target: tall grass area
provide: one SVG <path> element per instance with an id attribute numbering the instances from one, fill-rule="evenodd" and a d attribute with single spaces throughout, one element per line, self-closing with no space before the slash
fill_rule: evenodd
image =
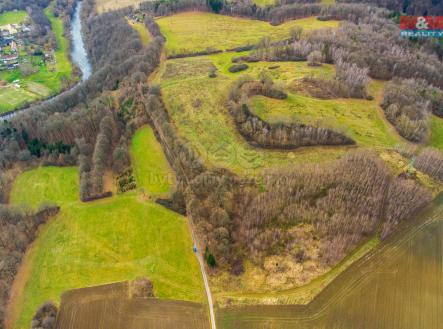
<path id="1" fill-rule="evenodd" d="M 187 53 L 205 50 L 209 48 L 224 50 L 236 47 L 255 44 L 263 37 L 268 36 L 273 40 L 281 40 L 289 38 L 291 29 L 299 26 L 306 30 L 312 30 L 329 27 L 334 28 L 338 27 L 339 21 L 320 21 L 313 17 L 289 21 L 277 26 L 273 26 L 266 22 L 242 18 L 219 15 L 210 13 L 194 12 L 186 12 L 171 16 L 163 17 L 157 20 L 162 32 L 165 36 L 167 40 L 166 47 L 169 54 Z"/>
<path id="2" fill-rule="evenodd" d="M 379 114 L 377 109 L 379 105 L 373 101 L 352 99 L 342 99 L 322 100 L 297 94 L 290 93 L 287 99 L 283 100 L 278 100 L 269 98 L 262 96 L 257 96 L 252 99 L 252 110 L 260 117 L 266 121 L 274 123 L 283 122 L 297 122 L 317 126 L 330 128 L 344 133 L 356 141 L 358 145 L 368 147 L 386 147 L 393 146 L 401 141 L 391 134 L 385 121 Z"/>
<path id="3" fill-rule="evenodd" d="M 208 165 L 221 166 L 241 174 L 258 173 L 267 167 L 283 166 L 297 163 L 318 162 L 336 159 L 349 149 L 348 147 L 315 147 L 301 148 L 291 151 L 280 151 L 264 150 L 250 146 L 239 134 L 225 106 L 231 84 L 240 77 L 241 73 L 229 73 L 227 69 L 231 64 L 231 58 L 240 54 L 224 53 L 205 57 L 168 60 L 159 76 L 158 81 L 162 88 L 163 98 L 180 134 L 194 146 Z M 254 109 L 266 115 L 266 119 L 281 121 L 302 119 L 310 123 L 328 126 L 351 135 L 360 146 L 375 148 L 391 147 L 402 140 L 390 128 L 378 106 L 378 93 L 383 90 L 382 85 L 374 82 L 371 90 L 377 98 L 373 101 L 350 99 L 321 100 L 297 94 L 290 94 L 289 99 L 282 101 L 272 100 L 262 97 L 255 98 Z M 272 63 L 248 63 L 249 67 L 244 73 L 257 79 L 261 71 L 267 72 L 275 82 L 285 88 L 308 75 L 330 78 L 334 75 L 334 67 L 329 65 L 321 67 L 310 67 L 304 62 L 284 62 Z M 217 78 L 208 78 L 208 72 L 214 65 L 217 69 Z"/>
<path id="4" fill-rule="evenodd" d="M 11 302 L 11 321 L 13 329 L 27 329 L 37 308 L 46 300 L 52 300 L 58 303 L 63 292 L 67 290 L 115 282 L 130 280 L 140 276 L 146 276 L 153 281 L 155 294 L 159 298 L 175 299 L 201 302 L 205 302 L 204 291 L 199 266 L 192 250 L 192 241 L 188 225 L 185 218 L 153 202 L 147 202 L 134 191 L 106 199 L 89 203 L 79 202 L 78 172 L 76 168 L 63 168 L 45 167 L 26 172 L 17 178 L 12 189 L 11 202 L 15 204 L 26 204 L 35 207 L 42 202 L 53 201 L 61 206 L 61 212 L 43 228 L 24 260 L 14 287 L 17 293 Z M 160 156 L 161 148 L 157 143 L 150 128 L 143 128 L 136 133 L 132 149 L 135 169 L 138 181 L 149 182 L 149 187 L 154 192 L 163 191 L 170 187 L 147 179 L 144 175 L 162 176 L 167 169 L 166 163 L 158 164 L 166 160 Z"/>
<path id="5" fill-rule="evenodd" d="M 134 136 L 131 146 L 132 161 L 134 169 L 134 174 L 138 188 L 142 188 L 146 192 L 152 195 L 167 194 L 175 183 L 175 177 L 173 172 L 169 165 L 160 145 L 157 141 L 155 136 L 151 127 L 147 126 L 138 130 Z"/>

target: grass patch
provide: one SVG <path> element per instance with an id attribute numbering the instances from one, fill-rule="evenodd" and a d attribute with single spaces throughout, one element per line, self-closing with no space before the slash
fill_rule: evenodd
<path id="1" fill-rule="evenodd" d="M 0 88 L 0 113 L 3 113 L 19 107 L 23 105 L 38 98 L 34 93 L 29 92 L 26 90 L 10 85 L 6 86 Z"/>
<path id="2" fill-rule="evenodd" d="M 436 116 L 432 116 L 431 127 L 431 138 L 429 144 L 431 146 L 439 149 L 443 152 L 443 119 Z"/>
<path id="3" fill-rule="evenodd" d="M 306 30 L 311 30 L 329 27 L 333 28 L 338 27 L 339 21 L 320 21 L 313 17 L 289 21 L 277 26 L 273 26 L 266 22 L 241 18 L 219 15 L 210 13 L 192 12 L 188 12 L 160 18 L 156 21 L 160 26 L 162 32 L 165 36 L 167 40 L 166 47 L 170 54 L 184 53 L 200 51 L 212 48 L 223 50 L 240 46 L 255 44 L 263 37 L 269 36 L 274 40 L 289 39 L 291 29 L 297 26 L 301 26 Z"/>
<path id="4" fill-rule="evenodd" d="M 253 2 L 258 6 L 264 7 L 273 5 L 277 2 L 274 0 L 254 0 Z"/>
<path id="5" fill-rule="evenodd" d="M 155 136 L 151 127 L 148 126 L 141 128 L 136 132 L 132 141 L 131 148 L 132 159 L 134 174 L 138 188 L 143 188 L 144 191 L 150 194 L 167 194 L 175 183 L 175 177 L 173 172 L 169 165 L 160 145 L 157 141 Z"/>
<path id="6" fill-rule="evenodd" d="M 11 194 L 11 204 L 28 204 L 34 207 L 44 201 L 54 201 L 61 206 L 61 211 L 57 217 L 45 225 L 24 260 L 14 289 L 17 293 L 11 301 L 11 321 L 13 329 L 28 329 L 36 308 L 48 299 L 58 303 L 63 292 L 68 290 L 128 280 L 141 276 L 148 276 L 153 282 L 156 296 L 160 298 L 184 300 L 205 303 L 205 296 L 198 263 L 192 249 L 192 242 L 188 224 L 185 218 L 153 202 L 147 202 L 134 191 L 110 198 L 89 203 L 81 203 L 78 199 L 79 189 L 77 168 L 65 168 L 43 167 L 23 173 L 15 182 Z M 138 130 L 131 147 L 138 183 L 151 193 L 167 192 L 173 183 L 155 182 L 148 177 L 158 177 L 171 172 L 151 129 L 145 127 Z"/>
<path id="7" fill-rule="evenodd" d="M 27 15 L 26 11 L 8 11 L 10 12 L 5 12 L 1 14 L 0 15 L 0 26 L 11 24 L 19 24 L 23 22 L 24 22 L 27 17 Z"/>
<path id="8" fill-rule="evenodd" d="M 10 202 L 14 204 L 23 204 L 34 208 L 38 207 L 41 203 L 48 202 L 54 202 L 60 205 L 64 205 L 70 203 L 77 202 L 79 198 L 78 195 L 79 190 L 78 181 L 78 172 L 77 168 L 39 167 L 39 168 L 25 172 L 16 178 L 12 187 Z"/>
<path id="9" fill-rule="evenodd" d="M 128 24 L 138 32 L 143 45 L 146 46 L 147 46 L 151 38 L 150 34 L 146 27 L 143 23 L 137 22 L 131 21 L 133 20 L 128 19 Z"/>

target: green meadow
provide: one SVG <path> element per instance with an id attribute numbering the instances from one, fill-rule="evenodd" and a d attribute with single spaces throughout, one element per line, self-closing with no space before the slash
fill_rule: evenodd
<path id="1" fill-rule="evenodd" d="M 193 145 L 208 165 L 225 167 L 239 173 L 257 173 L 266 168 L 301 163 L 316 162 L 337 159 L 350 147 L 317 147 L 301 148 L 291 151 L 281 151 L 263 150 L 250 146 L 238 132 L 225 106 L 226 100 L 231 86 L 243 73 L 257 79 L 261 72 L 265 72 L 272 77 L 275 83 L 287 91 L 292 84 L 307 76 L 330 78 L 335 74 L 334 66 L 310 67 L 306 62 L 248 63 L 249 69 L 240 73 L 231 73 L 227 70 L 232 63 L 231 59 L 242 54 L 223 53 L 209 56 L 168 60 L 157 77 L 157 82 L 161 85 L 164 101 L 180 134 Z M 372 101 L 351 99 L 322 100 L 291 92 L 288 99 L 281 101 L 258 96 L 251 100 L 253 110 L 269 121 L 299 120 L 303 122 L 329 127 L 342 131 L 354 138 L 359 146 L 378 149 L 391 147 L 402 141 L 385 119 L 378 105 L 383 89 L 383 83 L 374 80 L 370 87 L 370 93 L 376 98 Z M 217 78 L 208 78 L 208 72 L 214 66 L 217 70 Z"/>
<path id="2" fill-rule="evenodd" d="M 15 291 L 19 292 L 11 301 L 11 321 L 13 329 L 25 329 L 29 328 L 32 317 L 36 309 L 46 300 L 52 300 L 58 303 L 63 292 L 72 289 L 128 280 L 141 276 L 147 276 L 152 280 L 156 297 L 163 298 L 205 302 L 204 291 L 198 263 L 193 253 L 191 236 L 186 218 L 155 203 L 147 201 L 134 191 L 90 203 L 79 202 L 78 170 L 74 168 L 41 167 L 24 173 L 17 178 L 12 189 L 11 203 L 35 207 L 44 202 L 54 202 L 61 206 L 60 213 L 44 225 L 37 239 L 27 253 L 15 284 Z M 146 127 L 137 132 L 131 149 L 138 184 L 147 183 L 145 191 L 154 193 L 167 192 L 171 186 L 159 181 L 145 179 L 150 175 L 162 175 L 170 170 L 159 153 L 161 149 L 156 142 L 151 129 Z"/>
<path id="3" fill-rule="evenodd" d="M 9 12 L 5 12 L 1 14 L 0 15 L 0 26 L 11 24 L 18 24 L 24 22 L 27 17 L 27 15 L 26 11 L 11 11 Z"/>
<path id="4" fill-rule="evenodd" d="M 134 135 L 131 146 L 132 161 L 134 169 L 134 174 L 138 188 L 142 188 L 146 192 L 152 195 L 167 194 L 175 183 L 175 177 L 163 152 L 160 144 L 158 143 L 151 127 L 147 126 L 138 130 Z"/>
<path id="5" fill-rule="evenodd" d="M 242 18 L 219 15 L 210 13 L 192 12 L 187 12 L 160 18 L 156 20 L 167 40 L 166 47 L 169 54 L 187 53 L 212 49 L 217 49 L 224 50 L 236 47 L 255 44 L 262 38 L 268 36 L 273 40 L 281 40 L 289 38 L 291 29 L 302 26 L 305 31 L 323 28 L 334 28 L 338 27 L 339 21 L 320 21 L 313 17 L 288 21 L 278 26 L 273 26 L 266 22 Z"/>

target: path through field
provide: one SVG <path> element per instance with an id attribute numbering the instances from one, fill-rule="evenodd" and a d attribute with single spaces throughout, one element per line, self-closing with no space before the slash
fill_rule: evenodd
<path id="1" fill-rule="evenodd" d="M 216 329 L 216 323 L 213 302 L 212 294 L 210 290 L 209 283 L 203 258 L 201 253 L 199 249 L 195 252 L 197 258 L 199 262 L 203 280 L 204 281 L 205 289 L 208 301 L 208 305 L 210 313 L 211 327 L 211 329 Z M 195 234 L 192 225 L 189 226 L 191 226 L 192 238 L 195 246 L 199 245 Z"/>

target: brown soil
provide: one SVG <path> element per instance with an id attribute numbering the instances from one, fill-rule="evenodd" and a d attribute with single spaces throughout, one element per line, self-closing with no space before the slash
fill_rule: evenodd
<path id="1" fill-rule="evenodd" d="M 128 284 L 124 282 L 95 287 L 69 291 L 62 295 L 61 304 L 56 326 L 57 329 L 148 329 L 209 329 L 208 313 L 206 307 L 200 304 L 182 301 L 162 300 L 151 298 L 128 298 Z"/>

